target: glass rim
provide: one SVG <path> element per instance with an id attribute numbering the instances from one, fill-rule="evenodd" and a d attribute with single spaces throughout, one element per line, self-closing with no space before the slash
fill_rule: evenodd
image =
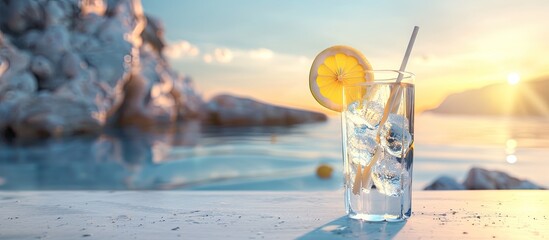
<path id="1" fill-rule="evenodd" d="M 347 84 L 343 84 L 343 87 L 349 87 L 364 86 L 381 83 L 395 83 L 399 77 L 399 75 L 402 75 L 401 83 L 411 84 L 414 85 L 415 74 L 411 72 L 396 70 L 363 70 L 366 74 L 370 73 L 375 75 L 376 73 L 386 75 L 378 78 L 374 78 L 374 80 L 372 81 Z"/>

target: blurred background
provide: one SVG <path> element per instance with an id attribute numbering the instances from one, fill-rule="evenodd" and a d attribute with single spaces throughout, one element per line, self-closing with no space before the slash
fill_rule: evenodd
<path id="1" fill-rule="evenodd" d="M 243 1 L 210 1 L 202 3 L 174 3 L 170 1 L 142 1 L 146 12 L 162 20 L 166 29 L 165 35 L 168 42 L 167 55 L 175 68 L 194 77 L 206 97 L 224 91 L 255 97 L 268 102 L 329 112 L 316 103 L 307 90 L 309 69 L 313 59 L 322 50 L 333 45 L 348 45 L 360 50 L 371 63 L 374 69 L 398 69 L 414 25 L 421 28 L 407 69 L 417 75 L 416 96 L 416 109 L 420 112 L 437 107 L 450 94 L 481 88 L 493 84 L 508 84 L 516 86 L 520 83 L 546 79 L 549 72 L 547 59 L 549 31 L 544 19 L 548 4 L 543 1 L 531 1 L 524 3 L 489 1 L 474 3 L 459 3 L 451 1 L 419 2 L 394 1 L 389 3 L 376 1 L 352 1 L 335 4 L 328 2 L 306 1 L 277 3 L 273 2 L 251 3 Z M 494 96 L 496 101 L 505 100 L 506 96 Z"/>
<path id="2" fill-rule="evenodd" d="M 30 52 L 31 60 L 43 54 L 54 66 L 57 60 L 24 40 L 28 38 L 43 42 L 44 36 L 27 37 L 32 30 L 45 33 L 61 24 L 72 40 L 67 43 L 86 65 L 97 69 L 97 82 L 101 80 L 103 66 L 90 55 L 100 53 L 99 47 L 87 49 L 74 45 L 75 32 L 114 47 L 110 39 L 118 32 L 153 31 L 151 36 L 139 32 L 141 38 L 125 34 L 120 43 L 129 42 L 128 50 L 122 51 L 122 63 L 137 57 L 131 49 L 140 49 L 140 74 L 125 68 L 119 76 L 131 75 L 124 83 L 112 84 L 113 89 L 125 88 L 124 102 L 133 96 L 138 76 L 145 78 L 144 107 L 137 107 L 177 121 L 155 121 L 154 127 L 143 129 L 125 120 L 146 119 L 129 104 L 114 112 L 115 107 L 83 112 L 92 116 L 101 130 L 92 135 L 64 134 L 58 138 L 48 130 L 45 138 L 22 143 L 18 138 L 29 135 L 26 130 L 38 118 L 4 108 L 4 139 L 0 144 L 0 189 L 169 189 L 224 190 L 334 190 L 342 188 L 341 130 L 339 113 L 325 109 L 315 101 L 309 90 L 308 77 L 312 61 L 319 52 L 332 45 L 348 45 L 361 50 L 375 69 L 398 69 L 414 25 L 421 26 L 407 69 L 416 75 L 414 189 L 421 189 L 443 174 L 462 182 L 471 166 L 500 171 L 549 187 L 546 158 L 549 154 L 549 47 L 549 26 L 545 20 L 549 2 L 540 0 L 524 2 L 500 1 L 464 2 L 448 1 L 348 1 L 339 3 L 311 1 L 253 2 L 237 0 L 229 1 L 170 1 L 166 0 L 118 1 L 69 1 L 65 7 L 59 5 L 66 19 L 43 26 L 30 22 L 24 27 L 11 23 L 12 13 L 19 11 L 22 19 L 30 19 L 13 1 L 1 1 L 5 17 L 0 23 L 5 39 L 23 52 Z M 328 118 L 271 124 L 243 121 L 236 125 L 222 119 L 213 121 L 211 116 L 223 116 L 219 106 L 235 105 L 247 107 L 247 103 L 219 98 L 220 94 L 250 98 L 258 102 L 322 113 Z M 37 84 L 31 95 L 75 96 L 71 82 L 51 87 L 35 68 L 29 67 Z M 171 114 L 163 108 L 182 105 L 159 96 L 179 88 L 185 98 L 185 111 Z M 7 82 L 9 71 L 3 69 L 0 57 L 0 89 L 4 102 L 23 102 L 27 98 L 15 98 L 2 90 L 2 81 Z M 333 170 L 330 178 L 320 178 L 316 169 L 322 165 L 330 166 Z M 60 126 L 73 126 L 69 116 L 58 120 Z M 101 27 L 116 19 L 123 23 L 114 27 Z M 37 122 L 49 130 L 52 119 Z M 56 12 L 44 2 L 34 6 Z M 117 99 L 116 94 L 102 93 L 105 99 Z M 147 18 L 147 28 L 139 24 L 138 18 Z M 48 116 L 65 116 L 51 109 Z M 252 115 L 263 110 L 254 109 L 245 114 Z M 143 46 L 131 41 L 143 38 Z M 161 76 L 173 74 L 173 81 Z M 89 106 L 98 109 L 95 99 Z M 96 23 L 100 30 L 89 30 Z M 11 55 L 0 55 L 9 60 Z"/>

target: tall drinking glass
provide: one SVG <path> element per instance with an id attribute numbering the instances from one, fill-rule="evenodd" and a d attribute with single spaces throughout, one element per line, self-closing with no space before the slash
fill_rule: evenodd
<path id="1" fill-rule="evenodd" d="M 365 71 L 367 82 L 351 85 L 344 85 L 343 90 L 342 132 L 345 185 L 345 198 L 346 212 L 350 218 L 371 221 L 401 221 L 411 217 L 411 195 L 414 131 L 414 77 L 413 73 L 390 70 Z"/>

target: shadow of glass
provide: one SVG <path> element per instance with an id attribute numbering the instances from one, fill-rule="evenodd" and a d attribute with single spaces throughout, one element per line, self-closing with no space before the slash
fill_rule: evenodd
<path id="1" fill-rule="evenodd" d="M 323 239 L 390 239 L 394 238 L 406 223 L 406 221 L 398 222 L 367 222 L 351 219 L 346 216 L 341 217 L 323 225 L 312 231 L 296 239 L 316 239 L 314 240 Z"/>

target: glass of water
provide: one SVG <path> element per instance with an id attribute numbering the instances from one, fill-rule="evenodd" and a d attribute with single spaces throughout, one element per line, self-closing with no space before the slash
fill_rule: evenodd
<path id="1" fill-rule="evenodd" d="M 344 85 L 343 91 L 342 132 L 345 184 L 345 198 L 346 212 L 350 218 L 371 221 L 401 221 L 411 217 L 411 196 L 414 132 L 414 77 L 413 73 L 390 70 L 373 70 L 366 72 L 367 82 L 351 85 Z"/>

